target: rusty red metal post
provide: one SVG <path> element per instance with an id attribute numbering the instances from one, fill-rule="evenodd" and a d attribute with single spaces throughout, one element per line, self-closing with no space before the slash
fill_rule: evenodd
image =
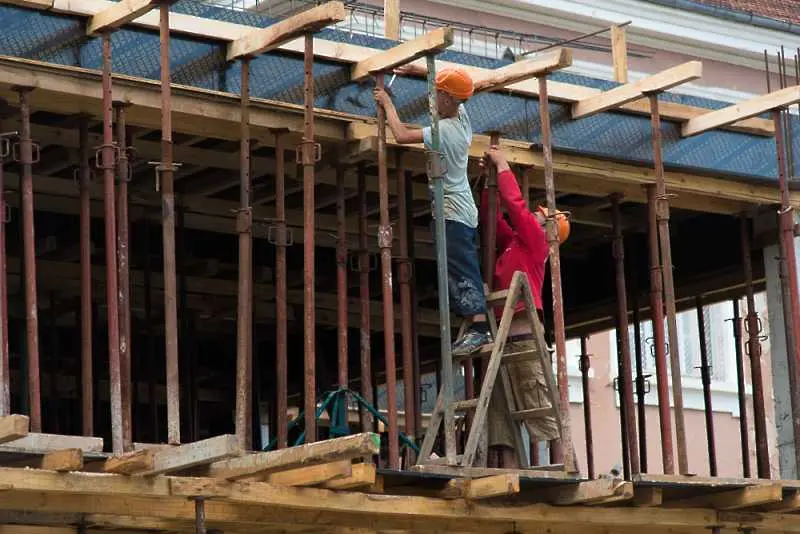
<path id="1" fill-rule="evenodd" d="M 94 432 L 93 391 L 93 366 L 92 289 L 91 241 L 91 200 L 90 195 L 91 173 L 89 162 L 89 120 L 87 116 L 81 120 L 79 134 L 79 165 L 78 169 L 80 193 L 80 255 L 81 277 L 81 307 L 80 312 L 81 334 L 81 381 L 82 431 L 84 436 L 93 436 Z"/>
<path id="2" fill-rule="evenodd" d="M 316 408 L 315 335 L 316 331 L 315 312 L 315 164 L 320 155 L 319 145 L 314 143 L 314 91 L 313 68 L 314 58 L 313 35 L 309 33 L 305 36 L 304 59 L 304 132 L 300 150 L 300 158 L 303 168 L 304 246 L 304 336 L 305 386 L 304 390 L 305 402 L 305 443 L 316 442 L 316 429 L 315 412 Z"/>
<path id="3" fill-rule="evenodd" d="M 288 340 L 287 325 L 287 316 L 286 249 L 288 244 L 286 240 L 285 185 L 285 132 L 279 131 L 274 131 L 275 139 L 275 154 L 276 162 L 275 179 L 276 211 L 275 224 L 279 238 L 276 241 L 275 277 L 276 313 L 276 390 L 277 448 L 286 448 L 288 444 L 288 381 L 287 344 Z"/>
<path id="4" fill-rule="evenodd" d="M 5 198 L 4 166 L 6 158 L 10 156 L 10 141 L 8 137 L 15 134 L 4 133 L 0 135 L 0 415 L 11 415 L 11 409 L 9 339 L 7 275 L 6 230 L 8 208 Z"/>
<path id="5" fill-rule="evenodd" d="M 670 210 L 665 181 L 662 151 L 661 127 L 658 94 L 652 92 L 649 96 L 651 117 L 653 158 L 656 178 L 656 213 L 662 264 L 662 275 L 669 341 L 669 354 L 670 358 L 678 458 L 679 474 L 688 474 L 688 461 L 683 401 L 682 376 L 677 324 L 675 294 L 669 225 Z"/>
<path id="6" fill-rule="evenodd" d="M 700 348 L 701 365 L 700 367 L 704 398 L 704 406 L 710 474 L 712 477 L 717 476 L 716 445 L 715 444 L 714 423 L 711 394 L 711 370 L 708 358 L 708 350 L 706 334 L 704 311 L 702 297 L 698 295 L 695 299 L 696 303 Z"/>
<path id="7" fill-rule="evenodd" d="M 750 359 L 751 380 L 753 399 L 753 415 L 755 431 L 757 470 L 758 477 L 766 479 L 771 478 L 768 441 L 766 423 L 766 409 L 761 358 L 762 354 L 761 338 L 762 322 L 756 309 L 751 250 L 751 229 L 749 220 L 744 214 L 741 218 L 741 243 L 747 306 L 747 313 L 745 321 L 745 330 L 747 334 L 747 340 L 745 352 Z"/>
<path id="8" fill-rule="evenodd" d="M 337 194 L 336 202 L 337 224 L 337 245 L 336 250 L 337 272 L 337 313 L 338 381 L 340 387 L 347 387 L 349 382 L 348 374 L 348 320 L 347 253 L 346 215 L 345 166 L 336 166 Z"/>
<path id="9" fill-rule="evenodd" d="M 370 294 L 369 283 L 370 259 L 367 241 L 367 204 L 366 173 L 364 164 L 360 163 L 357 171 L 359 207 L 359 249 L 358 266 L 360 285 L 360 353 L 361 381 L 361 394 L 365 400 L 372 403 L 373 397 L 371 362 L 371 335 Z M 362 431 L 369 431 L 373 424 L 373 418 L 366 410 L 362 410 L 361 417 Z"/>
<path id="10" fill-rule="evenodd" d="M 388 442 L 389 464 L 390 469 L 400 469 L 399 449 L 399 435 L 397 417 L 396 364 L 395 341 L 394 337 L 395 323 L 392 283 L 392 253 L 393 235 L 389 211 L 389 192 L 386 144 L 386 118 L 383 106 L 377 106 L 378 134 L 378 165 L 380 222 L 378 233 L 378 238 L 381 257 L 385 362 L 389 444 Z M 384 89 L 384 75 L 378 73 L 375 77 L 377 89 Z"/>
<path id="11" fill-rule="evenodd" d="M 615 262 L 616 284 L 620 335 L 621 362 L 623 370 L 620 383 L 624 402 L 624 419 L 631 473 L 635 475 L 640 473 L 637 431 L 633 394 L 632 363 L 629 338 L 627 292 L 625 273 L 624 241 L 622 229 L 622 222 L 619 203 L 620 195 L 615 194 L 611 196 L 614 237 L 612 248 Z"/>
<path id="12" fill-rule="evenodd" d="M 237 229 L 239 240 L 237 331 L 237 347 L 235 429 L 239 446 L 246 450 L 252 448 L 252 345 L 253 341 L 252 308 L 253 264 L 251 185 L 249 105 L 250 91 L 250 60 L 244 57 L 241 61 L 240 135 L 240 207 L 237 218 Z"/>
<path id="13" fill-rule="evenodd" d="M 161 97 L 161 139 L 162 157 L 159 167 L 162 198 L 162 217 L 165 324 L 168 443 L 173 444 L 180 444 L 180 399 L 177 298 L 174 174 L 176 165 L 173 160 L 170 51 L 169 4 L 166 0 L 160 4 Z"/>
<path id="14" fill-rule="evenodd" d="M 417 406 L 415 402 L 417 395 L 418 384 L 414 375 L 414 344 L 412 318 L 411 269 L 413 268 L 409 255 L 409 234 L 410 204 L 406 196 L 407 182 L 410 182 L 404 169 L 404 161 L 402 152 L 397 151 L 396 171 L 397 175 L 397 185 L 399 241 L 399 255 L 396 259 L 398 267 L 398 274 L 400 289 L 400 308 L 402 348 L 402 358 L 404 393 L 404 416 L 405 426 L 404 430 L 411 440 L 415 440 L 417 428 L 416 423 Z M 416 460 L 414 450 L 408 447 L 408 460 L 407 465 L 413 465 Z"/>
<path id="15" fill-rule="evenodd" d="M 581 373 L 582 383 L 583 408 L 584 412 L 585 434 L 588 477 L 593 480 L 595 476 L 594 463 L 594 455 L 591 410 L 591 399 L 589 373 L 591 368 L 590 357 L 587 350 L 587 340 L 585 335 L 580 337 L 581 351 L 579 365 Z"/>
<path id="16" fill-rule="evenodd" d="M 662 286 L 662 270 L 659 249 L 656 200 L 656 185 L 646 185 L 648 205 L 648 226 L 650 277 L 650 300 L 651 318 L 653 326 L 653 348 L 655 359 L 660 426 L 662 461 L 664 474 L 675 474 L 674 463 L 670 399 L 668 387 L 668 379 Z"/>
<path id="17" fill-rule="evenodd" d="M 129 243 L 128 193 L 129 167 L 125 109 L 127 104 L 117 103 L 117 142 L 119 149 L 117 165 L 118 187 L 116 192 L 117 230 L 118 288 L 119 324 L 120 329 L 119 340 L 123 441 L 123 451 L 133 450 L 132 416 L 131 345 L 131 321 Z"/>
<path id="18" fill-rule="evenodd" d="M 493 289 L 493 280 L 495 269 L 496 250 L 497 200 L 498 187 L 497 178 L 497 168 L 491 164 L 487 166 L 488 212 L 484 235 L 484 264 L 485 282 L 490 291 Z M 490 132 L 490 146 L 494 146 L 499 145 L 501 135 L 497 132 Z M 523 198 L 527 199 L 527 195 L 523 194 Z"/>
<path id="19" fill-rule="evenodd" d="M 556 208 L 555 189 L 551 140 L 550 114 L 548 97 L 547 76 L 542 76 L 538 78 L 539 84 L 539 100 L 544 166 L 545 185 L 548 211 L 547 228 L 553 304 L 557 375 L 560 397 L 562 417 L 569 418 L 569 399 L 566 354 L 566 340 L 562 290 L 559 239 L 554 217 Z M 553 444 L 553 451 L 551 455 L 554 463 L 564 462 L 573 456 L 572 452 L 563 450 L 565 446 L 572 447 L 571 435 L 563 435 L 561 440 Z"/>
<path id="20" fill-rule="evenodd" d="M 737 380 L 737 386 L 739 413 L 741 449 L 743 472 L 744 478 L 751 478 L 751 468 L 749 444 L 749 429 L 748 427 L 746 381 L 744 369 L 743 339 L 742 332 L 742 320 L 740 312 L 740 305 L 738 297 L 732 300 L 733 312 L 733 317 L 731 320 L 733 327 L 734 340 L 735 344 Z"/>

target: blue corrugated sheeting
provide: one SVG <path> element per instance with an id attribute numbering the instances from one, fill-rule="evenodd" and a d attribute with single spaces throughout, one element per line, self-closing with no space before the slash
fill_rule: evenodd
<path id="1" fill-rule="evenodd" d="M 749 180 L 774 182 L 776 174 L 775 139 L 726 131 L 714 131 L 688 139 L 680 139 L 677 124 L 664 121 L 662 127 L 665 164 L 672 169 L 689 170 Z M 60 64 L 96 69 L 101 68 L 101 39 L 84 37 L 84 18 L 0 5 L 0 54 L 40 60 Z M 557 150 L 633 163 L 652 164 L 649 117 L 620 113 L 607 113 L 580 120 L 570 120 L 568 105 L 552 103 L 553 146 Z M 238 93 L 240 89 L 240 71 L 238 63 L 225 63 L 225 43 L 178 35 L 172 37 L 171 58 L 174 82 L 209 89 Z M 475 132 L 501 131 L 504 137 L 539 143 L 538 99 L 499 93 L 484 93 L 472 98 L 467 105 Z M 295 103 L 302 103 L 303 64 L 301 56 L 276 52 L 253 59 L 251 70 L 251 96 Z M 330 61 L 316 60 L 314 67 L 316 86 L 316 106 L 361 115 L 375 115 L 370 85 L 349 82 L 348 66 Z M 118 73 L 159 80 L 159 41 L 157 32 L 128 27 L 112 34 L 113 70 Z M 398 78 L 392 88 L 400 115 L 408 122 L 426 124 L 427 118 L 424 80 Z M 193 0 L 181 0 L 170 8 L 175 12 L 260 27 L 273 23 L 269 17 L 201 4 Z M 328 29 L 318 35 L 325 39 L 385 49 L 394 45 L 393 41 Z M 497 68 L 510 62 L 449 51 L 440 55 L 441 59 L 486 68 Z M 555 73 L 553 80 L 602 89 L 614 88 L 616 83 L 565 73 Z M 724 102 L 673 94 L 663 94 L 661 100 L 715 109 L 729 105 Z M 800 136 L 795 136 L 793 148 L 795 154 L 800 154 Z M 798 129 L 798 121 L 793 119 L 794 131 Z"/>

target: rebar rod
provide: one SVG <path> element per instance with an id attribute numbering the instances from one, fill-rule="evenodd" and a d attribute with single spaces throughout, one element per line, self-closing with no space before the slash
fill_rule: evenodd
<path id="1" fill-rule="evenodd" d="M 659 249 L 656 198 L 656 185 L 647 185 L 648 213 L 648 229 L 650 280 L 650 305 L 653 330 L 653 349 L 655 362 L 661 443 L 662 463 L 664 474 L 675 474 L 674 464 L 670 399 L 668 385 L 668 379 L 666 345 L 664 326 L 664 312 L 662 286 L 662 270 Z"/>
<path id="2" fill-rule="evenodd" d="M 711 393 L 711 371 L 709 361 L 704 312 L 702 297 L 698 295 L 695 297 L 699 336 L 701 365 L 700 366 L 702 386 L 703 386 L 704 406 L 707 440 L 707 445 L 710 475 L 713 477 L 717 476 L 717 468 L 716 447 L 714 429 L 714 420 Z"/>
<path id="3" fill-rule="evenodd" d="M 237 321 L 237 344 L 235 426 L 236 435 L 240 447 L 249 451 L 252 443 L 252 369 L 253 335 L 252 312 L 253 259 L 251 185 L 249 103 L 250 95 L 250 60 L 244 57 L 241 62 L 240 131 L 240 203 L 237 222 L 239 247 Z"/>
<path id="4" fill-rule="evenodd" d="M 119 147 L 119 156 L 117 162 L 117 173 L 119 181 L 116 192 L 117 238 L 119 328 L 120 326 L 119 341 L 123 440 L 123 451 L 133 451 L 132 408 L 131 346 L 131 313 L 130 290 L 128 195 L 129 167 L 126 127 L 126 104 L 121 103 L 116 106 L 117 116 L 117 143 Z"/>
<path id="5" fill-rule="evenodd" d="M 737 390 L 739 414 L 741 450 L 743 473 L 743 478 L 751 478 L 751 468 L 749 444 L 749 434 L 747 410 L 747 397 L 744 366 L 743 342 L 742 329 L 742 320 L 740 312 L 740 306 L 738 297 L 732 300 L 733 310 L 733 315 L 732 322 L 735 347 L 737 382 Z"/>
<path id="6" fill-rule="evenodd" d="M 277 235 L 275 255 L 276 335 L 276 392 L 277 446 L 279 449 L 288 447 L 288 356 L 287 307 L 287 264 L 286 255 L 287 251 L 286 232 L 285 191 L 285 132 L 275 131 L 275 156 L 276 160 L 275 179 L 275 210 Z"/>
<path id="7" fill-rule="evenodd" d="M 669 353 L 670 359 L 678 459 L 678 467 L 680 474 L 689 474 L 683 399 L 682 376 L 677 321 L 677 317 L 669 223 L 670 211 L 665 181 L 663 161 L 661 128 L 658 93 L 648 94 L 650 104 L 653 156 L 656 179 L 656 214 L 658 226 L 658 234 L 661 252 L 663 285 L 669 341 Z"/>
<path id="8" fill-rule="evenodd" d="M 593 430 L 591 412 L 591 402 L 590 379 L 589 375 L 591 366 L 590 357 L 587 350 L 587 340 L 585 336 L 581 336 L 580 341 L 581 351 L 579 365 L 581 374 L 584 418 L 587 465 L 589 479 L 595 479 L 594 461 Z"/>
<path id="9" fill-rule="evenodd" d="M 337 315 L 338 381 L 340 387 L 348 387 L 349 380 L 348 357 L 348 298 L 347 260 L 348 256 L 346 226 L 346 203 L 345 174 L 346 170 L 344 166 L 338 165 L 336 169 L 336 178 L 337 194 L 336 198 L 337 232 L 336 254 L 337 270 Z"/>

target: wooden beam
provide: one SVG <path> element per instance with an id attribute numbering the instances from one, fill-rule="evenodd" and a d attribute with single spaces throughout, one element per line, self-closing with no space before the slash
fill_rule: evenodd
<path id="1" fill-rule="evenodd" d="M 628 83 L 628 67 L 627 54 L 626 31 L 625 27 L 615 26 L 611 26 L 611 42 L 613 66 L 614 80 L 620 83 Z"/>
<path id="2" fill-rule="evenodd" d="M 782 503 L 782 486 L 779 482 L 769 484 L 761 484 L 697 496 L 664 502 L 661 507 L 668 508 L 692 508 L 696 507 L 711 508 L 718 510 L 735 510 L 775 503 Z"/>
<path id="3" fill-rule="evenodd" d="M 154 454 L 156 449 L 141 449 L 109 458 L 104 463 L 103 471 L 107 473 L 126 475 L 131 475 L 140 472 L 153 469 L 155 465 Z"/>
<path id="4" fill-rule="evenodd" d="M 49 452 L 39 457 L 37 462 L 32 466 L 41 469 L 64 472 L 71 471 L 78 471 L 82 469 L 84 464 L 83 457 L 83 450 L 75 448 Z"/>
<path id="5" fill-rule="evenodd" d="M 400 0 L 384 0 L 384 10 L 383 14 L 384 18 L 384 36 L 388 39 L 399 41 L 401 36 L 400 5 Z"/>
<path id="6" fill-rule="evenodd" d="M 330 480 L 324 483 L 321 487 L 326 489 L 335 490 L 353 490 L 365 488 L 371 488 L 375 486 L 376 482 L 376 466 L 371 463 L 360 463 L 351 465 L 351 475 Z"/>
<path id="7" fill-rule="evenodd" d="M 483 76 L 475 80 L 475 93 L 486 91 L 495 91 L 516 83 L 553 72 L 567 67 L 572 64 L 572 53 L 570 48 L 558 48 L 544 53 L 533 58 L 515 62 L 505 66 L 488 72 Z"/>
<path id="8" fill-rule="evenodd" d="M 240 38 L 235 40 L 228 45 L 227 57 L 228 61 L 259 55 L 274 49 L 287 42 L 308 33 L 314 33 L 329 25 L 343 21 L 346 17 L 344 5 L 342 1 L 331 1 L 292 16 L 266 28 L 255 30 Z"/>
<path id="9" fill-rule="evenodd" d="M 96 34 L 114 29 L 124 25 L 138 18 L 158 5 L 154 0 L 120 0 L 120 1 L 91 17 L 87 24 L 86 34 L 91 36 Z"/>
<path id="10" fill-rule="evenodd" d="M 549 504 L 562 506 L 607 504 L 613 502 L 625 501 L 632 499 L 634 494 L 632 483 L 609 478 L 601 478 L 595 480 L 583 481 L 572 484 L 563 484 L 543 490 L 540 498 Z"/>
<path id="11" fill-rule="evenodd" d="M 540 480 L 575 481 L 576 477 L 561 471 L 552 471 L 532 469 L 515 470 L 509 469 L 492 468 L 470 467 L 460 467 L 441 465 L 424 464 L 412 466 L 410 469 L 412 471 L 458 477 L 479 478 L 497 475 L 512 474 L 517 474 L 523 480 L 527 479 Z"/>
<path id="12" fill-rule="evenodd" d="M 313 486 L 352 475 L 352 462 L 349 460 L 339 460 L 341 461 L 332 462 L 273 473 L 266 476 L 264 481 L 273 484 L 284 486 Z"/>
<path id="13" fill-rule="evenodd" d="M 352 80 L 359 80 L 375 73 L 390 71 L 396 67 L 403 65 L 429 54 L 441 51 L 453 44 L 453 28 L 442 27 L 430 32 L 385 51 L 377 53 L 366 59 L 359 61 L 352 67 L 351 76 Z"/>
<path id="14" fill-rule="evenodd" d="M 222 435 L 187 444 L 165 448 L 157 448 L 153 450 L 153 465 L 147 469 L 134 473 L 141 476 L 151 476 L 188 469 L 194 467 L 243 455 L 243 450 L 237 440 L 235 435 Z"/>
<path id="15" fill-rule="evenodd" d="M 450 480 L 440 495 L 444 498 L 463 498 L 469 500 L 478 500 L 504 496 L 516 495 L 520 490 L 520 483 L 519 474 L 513 474 L 509 473 L 469 479 L 459 478 Z"/>
<path id="16" fill-rule="evenodd" d="M 8 442 L 0 446 L 0 452 L 18 452 L 43 453 L 61 450 L 68 448 L 78 448 L 85 452 L 102 452 L 103 448 L 103 438 L 36 433 L 29 433 L 28 435 L 20 439 Z"/>
<path id="17" fill-rule="evenodd" d="M 663 489 L 658 487 L 650 486 L 636 486 L 634 492 L 634 506 L 641 507 L 656 507 L 661 506 L 663 499 Z"/>
<path id="18" fill-rule="evenodd" d="M 715 111 L 711 111 L 693 118 L 683 124 L 681 132 L 683 137 L 688 137 L 759 115 L 772 110 L 789 106 L 800 101 L 800 86 L 794 86 L 776 91 L 724 108 Z"/>
<path id="19" fill-rule="evenodd" d="M 27 416 L 14 414 L 0 417 L 0 443 L 6 443 L 26 437 L 29 432 L 29 419 Z"/>
<path id="20" fill-rule="evenodd" d="M 770 512 L 791 513 L 800 511 L 800 492 L 794 491 L 782 497 L 782 501 L 778 503 L 772 503 L 760 506 L 759 505 L 759 510 Z"/>
<path id="21" fill-rule="evenodd" d="M 341 460 L 368 457 L 379 453 L 380 439 L 377 434 L 367 433 L 360 434 L 273 451 L 246 455 L 240 457 L 211 464 L 206 470 L 208 475 L 213 477 L 234 480 L 258 474 L 264 474 L 322 463 Z"/>
<path id="22" fill-rule="evenodd" d="M 588 117 L 620 106 L 638 99 L 647 93 L 667 90 L 672 87 L 700 78 L 702 74 L 702 63 L 698 61 L 692 61 L 665 70 L 632 83 L 617 87 L 597 95 L 579 101 L 572 106 L 572 118 L 576 119 Z"/>

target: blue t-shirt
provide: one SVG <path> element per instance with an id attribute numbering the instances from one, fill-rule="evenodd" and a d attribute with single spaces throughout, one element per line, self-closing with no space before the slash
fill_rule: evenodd
<path id="1" fill-rule="evenodd" d="M 446 174 L 444 178 L 444 219 L 457 221 L 475 229 L 478 225 L 478 213 L 469 183 L 467 173 L 469 150 L 472 139 L 472 131 L 469 117 L 463 105 L 459 105 L 457 117 L 443 119 L 439 121 L 440 147 L 446 166 Z M 423 139 L 426 149 L 431 150 L 431 128 L 426 126 L 423 130 Z"/>

